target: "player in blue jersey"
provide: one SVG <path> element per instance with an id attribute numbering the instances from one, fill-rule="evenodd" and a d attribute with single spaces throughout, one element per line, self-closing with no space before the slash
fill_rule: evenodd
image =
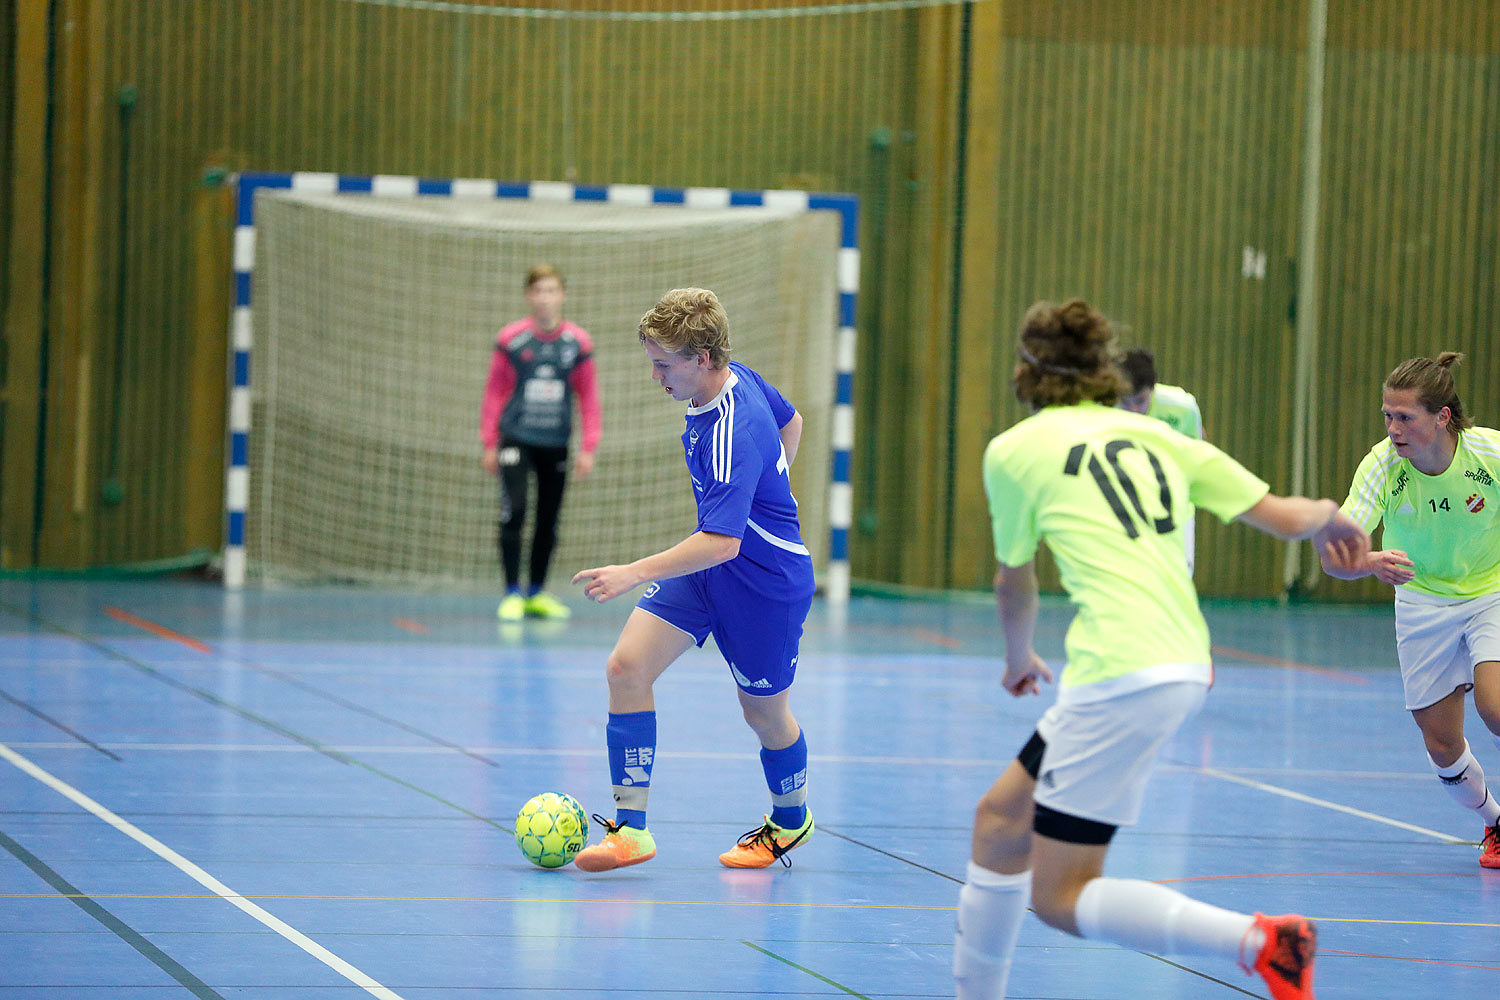
<path id="1" fill-rule="evenodd" d="M 651 860 L 657 849 L 644 819 L 657 743 L 653 683 L 683 652 L 713 636 L 733 675 L 744 717 L 760 741 L 762 764 L 774 808 L 719 861 L 731 868 L 766 868 L 809 839 L 814 823 L 806 805 L 807 744 L 787 700 L 797 665 L 798 645 L 815 587 L 811 559 L 802 540 L 788 473 L 801 437 L 803 419 L 776 389 L 751 368 L 729 360 L 728 316 L 713 292 L 693 287 L 670 291 L 642 319 L 637 332 L 651 364 L 652 376 L 674 400 L 688 403 L 682 443 L 698 509 L 697 530 L 675 546 L 633 562 L 582 570 L 573 579 L 591 600 L 604 602 L 646 583 L 650 584 L 628 619 L 607 664 L 609 715 L 606 739 L 617 813 L 613 823 L 595 815 L 606 836 L 577 855 L 576 864 L 585 871 L 603 871 Z"/>

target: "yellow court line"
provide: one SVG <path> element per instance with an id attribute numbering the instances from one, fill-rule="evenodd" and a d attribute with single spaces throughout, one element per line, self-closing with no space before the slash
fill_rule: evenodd
<path id="1" fill-rule="evenodd" d="M 462 897 L 438 896 L 244 894 L 245 899 L 317 901 L 406 902 L 607 904 L 709 906 L 794 908 L 829 908 L 867 910 L 954 911 L 954 906 L 899 904 L 776 902 L 719 900 L 600 899 L 512 897 Z M 1315 916 L 1309 918 L 1319 922 L 1327 922 L 1500 929 L 1500 923 L 1408 920 L 1369 918 Z M 78 895 L 94 899 L 215 899 L 213 894 L 90 893 Z M 71 894 L 48 893 L 0 893 L 0 899 L 47 898 L 68 898 Z"/>

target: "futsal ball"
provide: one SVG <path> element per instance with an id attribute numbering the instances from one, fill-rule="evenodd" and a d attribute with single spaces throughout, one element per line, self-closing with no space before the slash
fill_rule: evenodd
<path id="1" fill-rule="evenodd" d="M 515 826 L 515 839 L 522 853 L 529 861 L 543 868 L 558 868 L 572 861 L 587 843 L 589 824 L 587 816 L 579 802 L 566 794 L 547 792 L 533 797 L 525 803 L 518 814 Z"/>

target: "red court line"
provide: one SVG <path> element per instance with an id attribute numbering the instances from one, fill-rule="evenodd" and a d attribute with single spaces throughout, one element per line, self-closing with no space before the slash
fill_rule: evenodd
<path id="1" fill-rule="evenodd" d="M 396 617 L 393 621 L 397 627 L 417 635 L 425 635 L 429 633 L 429 628 L 420 622 L 408 618 L 400 617 Z"/>
<path id="2" fill-rule="evenodd" d="M 209 646 L 199 641 L 115 607 L 106 606 L 104 610 L 112 618 L 152 633 L 157 636 L 179 643 L 204 654 L 211 654 L 215 651 Z"/>
<path id="3" fill-rule="evenodd" d="M 1494 972 L 1500 972 L 1500 967 L 1485 965 L 1479 965 L 1440 960 L 1362 953 L 1319 947 L 1318 955 L 1336 955 L 1390 960 L 1426 964 L 1433 964 L 1451 967 L 1475 969 Z"/>
<path id="4" fill-rule="evenodd" d="M 913 628 L 909 630 L 912 635 L 920 639 L 948 648 L 958 648 L 963 644 L 959 639 L 922 628 Z"/>
<path id="5" fill-rule="evenodd" d="M 1231 647 L 1215 644 L 1210 648 L 1213 655 L 1264 665 L 1310 672 L 1355 684 L 1364 685 L 1369 683 L 1368 677 L 1362 675 L 1330 668 L 1321 667 Z"/>

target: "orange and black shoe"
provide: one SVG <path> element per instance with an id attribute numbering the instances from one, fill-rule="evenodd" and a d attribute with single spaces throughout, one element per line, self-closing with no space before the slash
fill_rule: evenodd
<path id="1" fill-rule="evenodd" d="M 584 848 L 575 859 L 576 866 L 584 871 L 600 872 L 642 863 L 650 860 L 656 856 L 656 846 L 652 834 L 646 829 L 640 829 L 611 822 L 594 813 L 593 820 L 604 828 L 606 833 L 599 843 Z"/>
<path id="2" fill-rule="evenodd" d="M 1500 823 L 1495 826 L 1487 827 L 1482 840 L 1479 863 L 1483 868 L 1500 869 Z"/>
<path id="3" fill-rule="evenodd" d="M 802 825 L 797 828 L 784 828 L 774 823 L 766 815 L 763 825 L 743 835 L 735 846 L 718 857 L 722 865 L 732 868 L 767 868 L 779 860 L 787 867 L 791 866 L 790 859 L 784 856 L 790 851 L 804 844 L 814 831 L 814 823 L 809 810 Z"/>
<path id="4" fill-rule="evenodd" d="M 1273 1000 L 1314 1000 L 1313 981 L 1317 934 L 1313 922 L 1299 915 L 1267 916 L 1256 912 L 1253 925 L 1264 933 L 1264 943 L 1252 966 L 1245 962 L 1242 948 L 1240 963 L 1248 974 L 1259 973 L 1268 985 Z"/>

